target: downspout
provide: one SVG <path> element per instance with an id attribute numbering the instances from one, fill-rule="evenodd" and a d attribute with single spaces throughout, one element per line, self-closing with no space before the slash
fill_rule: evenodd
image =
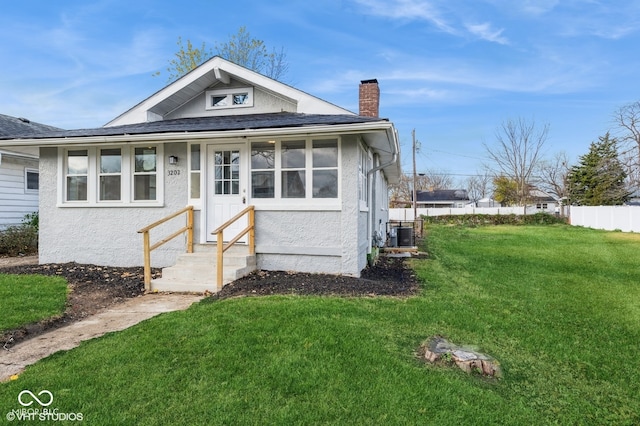
<path id="1" fill-rule="evenodd" d="M 372 178 L 373 174 L 383 169 L 396 163 L 398 159 L 399 152 L 397 131 L 394 128 L 390 140 L 393 141 L 391 148 L 392 159 L 388 162 L 373 168 L 367 172 L 367 193 L 371 195 L 371 203 L 367 217 L 367 227 L 368 233 L 367 237 L 369 242 L 368 253 L 370 253 L 372 246 L 373 226 L 374 226 L 372 217 L 376 209 L 376 199 L 374 189 L 372 186 Z"/>

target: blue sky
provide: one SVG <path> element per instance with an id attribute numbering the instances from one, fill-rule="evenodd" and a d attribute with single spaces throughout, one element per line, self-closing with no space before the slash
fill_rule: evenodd
<path id="1" fill-rule="evenodd" d="M 405 170 L 410 172 L 412 128 L 422 146 L 418 156 L 418 171 L 436 170 L 453 174 L 458 180 L 476 172 L 487 159 L 483 143 L 491 145 L 502 122 L 520 117 L 550 126 L 547 148 L 548 156 L 564 150 L 573 161 L 587 152 L 590 143 L 614 127 L 611 114 L 620 106 L 640 99 L 639 85 L 640 2 L 585 0 L 309 0 L 231 1 L 70 0 L 3 2 L 0 18 L 0 112 L 68 129 L 100 126 L 166 85 L 168 62 L 177 50 L 177 37 L 211 47 L 226 40 L 242 26 L 270 48 L 284 48 L 290 68 L 283 81 L 302 90 L 356 112 L 359 80 L 377 78 L 381 88 L 381 116 L 391 119 L 399 129 Z"/>

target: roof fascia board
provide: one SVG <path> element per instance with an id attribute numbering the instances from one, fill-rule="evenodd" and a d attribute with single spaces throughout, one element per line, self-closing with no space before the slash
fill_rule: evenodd
<path id="1" fill-rule="evenodd" d="M 36 155 L 24 153 L 21 153 L 13 151 L 4 150 L 0 150 L 0 156 L 12 157 L 21 158 L 37 159 L 40 158 Z"/>
<path id="2" fill-rule="evenodd" d="M 219 139 L 232 138 L 249 138 L 266 136 L 316 134 L 352 134 L 378 132 L 384 132 L 388 134 L 393 125 L 389 122 L 376 122 L 306 127 L 285 127 L 261 129 L 252 129 L 216 131 L 182 132 L 164 133 L 130 134 L 100 136 L 26 139 L 0 140 L 0 147 L 19 146 L 57 146 L 91 144 L 126 143 L 142 143 L 151 141 L 158 142 L 178 142 L 188 140 Z M 389 142 L 398 142 L 393 139 Z M 18 143 L 10 143 L 14 141 Z"/>

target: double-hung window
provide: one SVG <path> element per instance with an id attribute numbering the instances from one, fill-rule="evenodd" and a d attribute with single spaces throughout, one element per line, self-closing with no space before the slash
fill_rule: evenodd
<path id="1" fill-rule="evenodd" d="M 275 194 L 275 141 L 267 142 L 253 142 L 251 148 L 251 194 L 252 198 L 274 198 Z"/>
<path id="2" fill-rule="evenodd" d="M 330 139 L 311 139 L 277 140 L 253 142 L 251 146 L 251 198 L 264 198 L 286 200 L 338 199 L 339 195 L 339 143 L 337 138 Z"/>
<path id="3" fill-rule="evenodd" d="M 306 173 L 305 169 L 306 165 L 305 155 L 306 151 L 306 144 L 303 139 L 302 141 L 283 141 L 281 144 L 281 194 L 282 198 L 305 198 L 306 194 Z"/>
<path id="4" fill-rule="evenodd" d="M 71 150 L 67 151 L 66 166 L 66 200 L 71 202 L 88 200 L 88 185 L 89 163 L 89 157 L 87 148 L 80 150 Z"/>
<path id="5" fill-rule="evenodd" d="M 313 167 L 312 171 L 313 181 L 313 198 L 338 198 L 338 144 L 336 139 L 328 139 L 326 140 L 316 140 L 312 141 L 313 145 L 312 151 L 313 159 Z"/>
<path id="6" fill-rule="evenodd" d="M 358 190 L 360 205 L 360 209 L 364 209 L 368 206 L 369 192 L 368 194 L 369 189 L 367 185 L 367 176 L 370 169 L 371 171 L 371 164 L 372 160 L 366 148 L 361 144 L 359 146 L 359 167 Z"/>
<path id="7" fill-rule="evenodd" d="M 135 166 L 133 176 L 133 191 L 134 195 L 133 199 L 137 201 L 141 200 L 146 201 L 156 200 L 157 178 L 157 147 L 135 147 Z"/>
<path id="8" fill-rule="evenodd" d="M 122 163 L 122 156 L 120 148 L 111 148 L 109 149 L 100 149 L 99 168 L 99 201 L 121 201 Z"/>
<path id="9" fill-rule="evenodd" d="M 39 170 L 37 169 L 25 168 L 25 193 L 37 193 L 39 189 Z"/>
<path id="10" fill-rule="evenodd" d="M 162 182 L 160 178 L 162 171 L 162 145 L 157 146 L 140 146 L 98 147 L 76 148 L 65 150 L 60 163 L 64 174 L 62 181 L 61 196 L 60 203 L 70 205 L 110 205 L 115 206 L 142 203 L 152 205 L 157 205 L 162 202 Z"/>

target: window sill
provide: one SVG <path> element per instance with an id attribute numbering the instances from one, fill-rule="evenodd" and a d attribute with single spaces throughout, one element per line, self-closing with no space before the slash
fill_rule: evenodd
<path id="1" fill-rule="evenodd" d="M 66 203 L 57 203 L 56 206 L 58 208 L 141 208 L 155 208 L 164 207 L 163 203 L 156 202 L 150 203 L 72 203 L 68 202 Z"/>
<path id="2" fill-rule="evenodd" d="M 342 209 L 340 203 L 332 204 L 311 204 L 307 205 L 283 204 L 260 204 L 253 202 L 255 210 L 266 211 L 339 211 Z"/>

